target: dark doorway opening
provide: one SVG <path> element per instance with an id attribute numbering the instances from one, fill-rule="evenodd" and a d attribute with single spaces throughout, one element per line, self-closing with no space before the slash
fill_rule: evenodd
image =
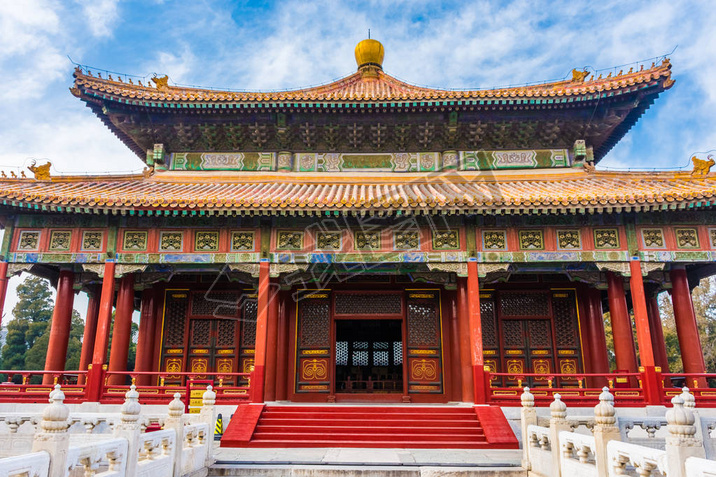
<path id="1" fill-rule="evenodd" d="M 403 393 L 403 361 L 402 320 L 364 320 L 336 320 L 336 393 Z"/>

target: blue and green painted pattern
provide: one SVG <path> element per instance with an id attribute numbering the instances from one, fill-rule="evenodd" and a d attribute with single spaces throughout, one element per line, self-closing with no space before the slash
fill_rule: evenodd
<path id="1" fill-rule="evenodd" d="M 459 151 L 461 169 L 466 171 L 481 170 L 512 169 L 569 167 L 570 163 L 567 149 L 539 149 L 537 150 L 512 150 L 490 151 Z"/>

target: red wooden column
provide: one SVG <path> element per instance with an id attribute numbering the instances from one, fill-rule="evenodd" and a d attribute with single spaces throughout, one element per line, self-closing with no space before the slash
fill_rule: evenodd
<path id="1" fill-rule="evenodd" d="M 610 373 L 608 357 L 606 338 L 605 334 L 601 298 L 601 293 L 598 289 L 589 288 L 586 295 L 588 314 L 588 328 L 589 340 L 587 345 L 590 349 L 591 367 L 591 372 L 596 373 Z"/>
<path id="2" fill-rule="evenodd" d="M 672 298 L 676 328 L 684 370 L 685 373 L 705 373 L 705 365 L 690 290 L 685 268 L 671 269 L 670 274 L 672 285 Z"/>
<path id="3" fill-rule="evenodd" d="M 250 394 L 252 402 L 257 403 L 264 402 L 264 387 L 266 371 L 266 354 L 269 308 L 270 283 L 269 274 L 269 263 L 267 259 L 262 259 L 259 265 L 259 276 L 257 320 L 256 329 L 255 356 L 254 369 L 252 373 Z"/>
<path id="4" fill-rule="evenodd" d="M 2 317 L 4 312 L 4 308 L 6 297 L 8 283 L 9 279 L 7 276 L 8 262 L 2 260 L 0 263 L 0 327 L 2 324 Z M 4 233 L 8 233 L 7 229 Z"/>
<path id="5" fill-rule="evenodd" d="M 115 262 L 112 260 L 106 260 L 105 265 L 100 300 L 97 329 L 92 359 L 91 369 L 89 369 L 86 396 L 87 400 L 93 402 L 98 402 L 101 394 L 104 376 L 104 372 L 103 367 L 106 361 L 106 357 L 108 345 L 114 299 L 114 284 Z"/>
<path id="6" fill-rule="evenodd" d="M 483 404 L 487 402 L 487 390 L 485 386 L 481 321 L 480 298 L 477 261 L 472 260 L 467 263 L 468 270 L 467 289 L 468 294 L 469 334 L 472 370 L 473 374 L 474 398 L 475 404 Z"/>
<path id="7" fill-rule="evenodd" d="M 474 402 L 474 385 L 471 361 L 469 330 L 468 286 L 466 278 L 458 277 L 457 282 L 458 286 L 457 291 L 457 296 L 459 339 L 460 369 L 462 388 L 462 402 Z"/>
<path id="8" fill-rule="evenodd" d="M 450 311 L 449 316 L 450 352 L 452 367 L 450 371 L 452 384 L 451 391 L 451 400 L 459 401 L 462 397 L 462 379 L 460 357 L 460 338 L 458 316 L 457 297 L 455 291 L 450 291 L 446 293 L 446 298 L 448 302 Z"/>
<path id="9" fill-rule="evenodd" d="M 165 286 L 155 285 L 155 304 L 154 311 L 155 321 L 153 354 L 151 358 L 151 364 L 149 370 L 159 372 L 161 365 L 160 361 L 161 357 L 163 333 L 164 303 L 166 293 Z M 158 385 L 160 381 L 158 377 L 151 383 L 154 385 Z"/>
<path id="10" fill-rule="evenodd" d="M 647 308 L 649 319 L 649 325 L 650 329 L 655 361 L 656 366 L 660 367 L 662 372 L 669 373 L 669 367 L 668 358 L 663 331 L 663 327 L 660 315 L 657 296 L 650 296 L 647 300 Z"/>
<path id="11" fill-rule="evenodd" d="M 639 350 L 639 355 L 643 376 L 643 385 L 647 404 L 657 405 L 661 403 L 660 378 L 656 375 L 654 354 L 649 326 L 649 320 L 640 259 L 633 259 L 629 261 L 631 274 L 630 282 L 632 302 Z"/>
<path id="12" fill-rule="evenodd" d="M 266 362 L 265 391 L 264 393 L 266 401 L 276 401 L 276 372 L 277 362 L 278 320 L 279 302 L 277 292 L 277 284 L 274 280 L 270 280 L 269 294 L 268 299 L 268 316 L 266 338 Z"/>
<path id="13" fill-rule="evenodd" d="M 45 371 L 63 371 L 65 368 L 65 364 L 70 332 L 73 306 L 74 292 L 73 288 L 74 274 L 71 270 L 61 270 L 57 284 L 57 295 L 53 312 L 46 358 L 45 367 Z M 46 374 L 43 378 L 43 384 L 53 384 L 53 379 L 52 375 Z"/>
<path id="14" fill-rule="evenodd" d="M 94 348 L 98 318 L 100 299 L 99 287 L 93 286 L 88 292 L 88 305 L 86 315 L 82 346 L 80 359 L 79 370 L 83 371 L 87 370 L 91 360 Z M 85 382 L 84 376 L 80 376 L 80 384 Z"/>
<path id="15" fill-rule="evenodd" d="M 631 322 L 628 311 L 622 277 L 612 272 L 607 272 L 609 309 L 610 313 L 617 370 L 632 372 L 637 372 L 637 364 L 635 348 L 633 338 Z"/>
<path id="16" fill-rule="evenodd" d="M 154 347 L 155 339 L 154 334 L 156 326 L 155 301 L 155 292 L 153 288 L 146 288 L 142 293 L 140 319 L 136 352 L 135 367 L 135 371 L 147 372 L 151 371 L 152 359 L 154 355 Z M 143 375 L 137 377 L 137 384 L 142 385 L 149 385 L 151 381 L 150 376 Z"/>
<path id="17" fill-rule="evenodd" d="M 134 310 L 134 273 L 130 273 L 123 276 L 120 281 L 120 285 L 117 296 L 117 302 L 113 328 L 112 339 L 110 350 L 109 371 L 126 371 L 131 334 L 132 315 Z M 125 384 L 126 380 L 126 376 L 122 375 L 111 375 L 108 380 L 108 384 L 117 385 Z"/>
<path id="18" fill-rule="evenodd" d="M 279 301 L 279 305 L 277 329 L 277 351 L 276 374 L 276 400 L 287 400 L 287 396 L 288 342 L 289 331 L 288 329 L 290 305 L 289 298 L 291 293 L 286 291 L 278 293 Z"/>

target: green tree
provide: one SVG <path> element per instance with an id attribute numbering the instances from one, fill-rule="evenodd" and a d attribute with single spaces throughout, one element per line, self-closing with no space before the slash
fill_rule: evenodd
<path id="1" fill-rule="evenodd" d="M 127 371 L 133 371 L 134 369 L 136 358 L 136 348 L 139 326 L 133 320 L 131 324 L 130 339 L 128 352 Z M 113 340 L 113 336 L 115 316 L 115 310 L 112 314 L 112 320 L 109 337 L 109 344 L 107 352 L 107 362 L 109 362 Z"/>
<path id="2" fill-rule="evenodd" d="M 49 338 L 49 333 L 53 310 L 52 292 L 48 281 L 44 279 L 31 276 L 26 279 L 17 287 L 18 303 L 13 309 L 13 319 L 8 322 L 8 334 L 6 342 L 2 349 L 2 369 L 21 369 L 36 370 L 44 368 Z M 84 328 L 84 324 L 77 311 L 73 310 L 66 369 L 76 369 L 79 363 L 79 356 L 81 352 L 81 341 Z"/>

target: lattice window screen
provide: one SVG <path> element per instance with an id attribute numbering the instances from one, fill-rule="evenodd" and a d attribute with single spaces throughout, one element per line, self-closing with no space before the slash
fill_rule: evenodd
<path id="1" fill-rule="evenodd" d="M 308 301 L 304 300 L 301 305 L 300 314 L 300 348 L 307 348 L 330 347 L 330 341 L 329 332 L 330 330 L 330 307 L 328 302 L 323 300 L 319 301 Z"/>
<path id="2" fill-rule="evenodd" d="M 168 292 L 166 300 L 166 308 L 164 330 L 164 346 L 171 347 L 184 347 L 186 310 L 187 306 L 187 293 L 174 293 Z"/>
<path id="3" fill-rule="evenodd" d="M 256 339 L 257 302 L 256 300 L 252 300 L 244 302 L 244 315 L 242 323 L 242 347 L 247 347 L 249 348 L 254 347 Z"/>
<path id="4" fill-rule="evenodd" d="M 335 313 L 343 315 L 348 314 L 367 315 L 378 314 L 398 314 L 402 313 L 402 296 L 398 294 L 365 294 L 344 293 L 336 295 L 335 302 Z"/>
<path id="5" fill-rule="evenodd" d="M 503 316 L 549 316 L 549 310 L 548 295 L 545 293 L 500 293 L 501 311 Z"/>
<path id="6" fill-rule="evenodd" d="M 436 305 L 432 303 L 409 303 L 408 308 L 407 326 L 408 332 L 408 343 L 410 347 L 435 347 L 439 345 L 439 326 Z"/>

